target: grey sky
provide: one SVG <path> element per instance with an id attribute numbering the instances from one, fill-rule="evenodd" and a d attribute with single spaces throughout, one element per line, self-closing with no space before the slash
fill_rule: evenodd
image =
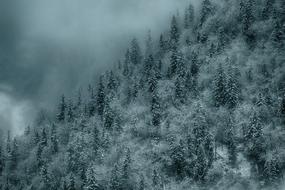
<path id="1" fill-rule="evenodd" d="M 1 0 L 0 5 L 0 100 L 1 107 L 0 112 L 1 123 L 0 128 L 10 128 L 17 134 L 21 133 L 23 129 L 32 119 L 38 107 L 49 108 L 53 107 L 60 94 L 64 92 L 71 92 L 79 86 L 87 84 L 95 74 L 99 73 L 122 56 L 131 38 L 135 36 L 143 39 L 148 29 L 151 29 L 154 37 L 169 27 L 170 16 L 183 8 L 189 1 L 185 0 L 47 0 Z"/>

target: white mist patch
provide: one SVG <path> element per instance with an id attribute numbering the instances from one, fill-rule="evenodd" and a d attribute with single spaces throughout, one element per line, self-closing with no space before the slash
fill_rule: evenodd
<path id="1" fill-rule="evenodd" d="M 28 101 L 17 101 L 12 98 L 6 94 L 0 92 L 0 117 L 1 121 L 0 128 L 1 129 L 5 130 L 3 131 L 10 130 L 12 135 L 15 136 L 23 134 L 25 128 L 31 121 L 31 117 L 30 113 L 32 113 L 33 107 Z"/>

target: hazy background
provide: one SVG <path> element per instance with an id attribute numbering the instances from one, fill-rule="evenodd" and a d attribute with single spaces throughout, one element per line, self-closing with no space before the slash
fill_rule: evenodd
<path id="1" fill-rule="evenodd" d="M 178 11 L 182 14 L 185 6 L 190 0 L 47 0 L 0 0 L 0 129 L 11 129 L 14 134 L 21 134 L 25 126 L 31 123 L 37 111 L 41 108 L 53 109 L 61 93 L 66 92 L 72 92 L 80 86 L 85 87 L 91 79 L 122 56 L 131 38 L 136 36 L 142 41 L 148 29 L 151 29 L 154 38 L 158 37 L 159 33 L 168 28 L 171 15 Z"/>

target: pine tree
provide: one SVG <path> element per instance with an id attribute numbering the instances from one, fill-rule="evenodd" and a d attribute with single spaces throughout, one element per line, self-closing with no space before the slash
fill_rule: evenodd
<path id="1" fill-rule="evenodd" d="M 264 137 L 262 129 L 263 128 L 262 125 L 260 118 L 257 112 L 255 110 L 250 118 L 250 121 L 245 132 L 244 138 L 245 144 L 245 152 L 248 158 L 255 163 L 255 165 L 259 166 L 258 164 L 262 156 L 263 153 L 264 155 Z"/>
<path id="2" fill-rule="evenodd" d="M 131 61 L 129 48 L 126 52 L 125 57 L 123 68 L 123 74 L 126 78 L 127 77 L 130 75 L 130 65 Z"/>
<path id="3" fill-rule="evenodd" d="M 224 70 L 221 64 L 219 64 L 219 66 L 216 72 L 214 79 L 214 87 L 213 91 L 214 99 L 215 104 L 217 107 L 222 106 L 226 104 L 226 97 L 227 93 L 226 82 L 226 76 L 224 72 Z"/>
<path id="4" fill-rule="evenodd" d="M 40 145 L 47 146 L 47 135 L 46 130 L 44 127 L 42 130 L 40 143 L 42 144 Z"/>
<path id="5" fill-rule="evenodd" d="M 265 20 L 270 19 L 268 18 L 272 15 L 274 6 L 275 0 L 266 0 L 265 3 L 265 4 L 262 11 L 262 15 L 261 15 L 263 20 Z"/>
<path id="6" fill-rule="evenodd" d="M 276 152 L 273 156 L 272 154 L 272 158 L 271 158 L 265 162 L 264 170 L 263 173 L 263 177 L 265 180 L 267 185 L 272 186 L 274 186 L 278 181 L 278 180 L 281 176 L 281 164 L 280 164 L 275 156 Z"/>
<path id="7" fill-rule="evenodd" d="M 62 95 L 61 100 L 59 107 L 59 113 L 57 115 L 57 119 L 60 123 L 61 122 L 65 121 L 66 108 L 65 97 L 66 96 Z"/>
<path id="8" fill-rule="evenodd" d="M 40 170 L 40 175 L 45 188 L 46 189 L 50 188 L 48 187 L 49 185 L 49 178 L 47 168 L 47 164 L 48 163 L 44 162 Z"/>
<path id="9" fill-rule="evenodd" d="M 200 26 L 201 26 L 205 23 L 208 18 L 212 13 L 212 2 L 211 4 L 210 0 L 203 0 L 201 7 L 202 7 L 200 15 Z"/>
<path id="10" fill-rule="evenodd" d="M 153 66 L 150 71 L 149 77 L 148 80 L 148 90 L 151 94 L 155 92 L 154 91 L 157 89 L 158 83 L 158 69 Z"/>
<path id="11" fill-rule="evenodd" d="M 159 53 L 161 58 L 162 56 L 166 50 L 166 42 L 165 42 L 163 34 L 161 34 L 159 40 Z"/>
<path id="12" fill-rule="evenodd" d="M 170 43 L 171 49 L 177 49 L 180 36 L 180 34 L 178 26 L 177 20 L 175 16 L 172 17 L 170 32 Z"/>
<path id="13" fill-rule="evenodd" d="M 144 176 L 142 175 L 141 174 L 140 179 L 138 187 L 138 190 L 145 190 L 146 186 Z"/>
<path id="14" fill-rule="evenodd" d="M 161 105 L 157 90 L 155 90 L 152 94 L 151 106 L 152 120 L 152 124 L 156 127 L 158 127 L 160 125 L 161 121 L 161 117 L 162 117 L 161 113 L 162 109 L 161 111 Z"/>
<path id="15" fill-rule="evenodd" d="M 151 55 L 153 55 L 154 51 L 153 53 L 153 42 L 151 34 L 151 31 L 148 31 L 146 39 L 146 46 L 145 53 L 145 57 L 147 57 Z"/>
<path id="16" fill-rule="evenodd" d="M 54 154 L 58 152 L 58 140 L 56 132 L 56 127 L 53 123 L 52 125 L 51 132 L 50 142 L 51 140 L 51 150 L 53 154 L 54 152 Z"/>
<path id="17" fill-rule="evenodd" d="M 94 126 L 92 132 L 92 143 L 93 141 L 92 146 L 95 153 L 96 156 L 100 147 L 100 132 L 97 127 L 98 126 Z"/>
<path id="18" fill-rule="evenodd" d="M 95 101 L 96 97 L 95 99 L 94 88 L 90 85 L 89 85 L 88 89 L 89 95 L 89 99 L 90 97 L 88 104 L 88 115 L 91 117 L 95 115 L 96 107 L 96 99 Z M 73 120 L 72 107 L 73 106 L 69 106 L 68 111 L 68 115 L 70 115 L 70 117 L 69 117 L 71 121 Z"/>
<path id="19" fill-rule="evenodd" d="M 237 76 L 234 71 L 234 70 L 231 65 L 231 63 L 229 64 L 228 75 L 228 79 L 226 89 L 227 87 L 227 95 L 226 100 L 229 107 L 229 108 L 233 108 L 237 106 L 239 99 L 240 95 L 240 91 L 239 87 L 240 87 Z"/>
<path id="20" fill-rule="evenodd" d="M 113 71 L 110 71 L 109 79 L 107 85 L 108 90 L 113 91 L 111 90 L 116 90 L 117 86 L 117 84 L 115 76 Z"/>
<path id="21" fill-rule="evenodd" d="M 186 157 L 185 152 L 184 145 L 182 141 L 180 141 L 178 145 L 171 145 L 174 147 L 171 147 L 171 152 L 170 157 L 172 161 L 171 166 L 172 164 L 173 172 L 177 177 L 181 179 L 185 174 L 186 162 Z"/>
<path id="22" fill-rule="evenodd" d="M 178 52 L 175 48 L 172 52 L 170 63 L 170 75 L 171 77 L 175 76 L 181 67 L 183 67 L 184 64 L 183 55 L 179 50 Z"/>
<path id="23" fill-rule="evenodd" d="M 8 157 L 7 159 L 8 163 L 8 167 L 11 172 L 13 170 L 16 169 L 18 162 L 19 151 L 18 150 L 18 144 L 16 140 L 17 139 L 14 139 L 12 145 L 12 147 L 10 153 L 8 153 Z"/>
<path id="24" fill-rule="evenodd" d="M 249 0 L 241 0 L 241 5 L 240 9 L 242 22 L 242 34 L 244 35 L 245 39 L 245 40 L 250 47 L 251 47 L 254 45 L 255 39 L 255 33 L 250 29 L 255 20 L 253 13 L 253 1 Z"/>
<path id="25" fill-rule="evenodd" d="M 9 129 L 7 133 L 6 146 L 6 152 L 9 153 L 11 152 L 11 142 L 10 131 Z"/>
<path id="26" fill-rule="evenodd" d="M 110 183 L 109 183 L 110 185 L 110 189 L 115 190 L 122 190 L 122 184 L 120 178 L 120 172 L 117 164 L 116 163 L 112 171 L 111 176 Z"/>
<path id="27" fill-rule="evenodd" d="M 5 162 L 4 153 L 2 148 L 2 144 L 0 144 L 0 178 L 2 175 L 3 170 L 4 172 Z"/>
<path id="28" fill-rule="evenodd" d="M 72 122 L 74 119 L 75 115 L 74 114 L 74 110 L 73 105 L 71 100 L 70 100 L 68 105 L 67 108 L 67 120 L 68 122 Z"/>
<path id="29" fill-rule="evenodd" d="M 112 108 L 111 109 L 110 105 L 108 97 L 105 102 L 104 109 L 103 120 L 104 124 L 104 128 L 110 130 L 113 128 L 114 118 L 114 114 Z"/>
<path id="30" fill-rule="evenodd" d="M 160 184 L 160 178 L 158 173 L 156 169 L 153 170 L 152 179 L 152 187 L 153 185 L 154 189 L 158 189 L 158 188 Z"/>
<path id="31" fill-rule="evenodd" d="M 274 20 L 274 26 L 273 31 L 271 35 L 271 40 L 273 45 L 278 48 L 280 49 L 284 47 L 285 41 L 285 22 L 283 25 L 280 21 L 279 18 Z"/>
<path id="32" fill-rule="evenodd" d="M 131 171 L 131 162 L 132 164 L 130 149 L 128 148 L 126 152 L 126 156 L 123 164 L 122 175 L 122 181 L 123 189 L 127 190 L 131 190 L 132 188 L 132 184 L 130 183 Z"/>
<path id="33" fill-rule="evenodd" d="M 134 38 L 131 43 L 130 53 L 129 57 L 130 55 L 130 62 L 135 65 L 137 65 L 141 63 L 141 57 L 142 59 L 141 50 L 139 44 L 136 38 Z"/>
<path id="34" fill-rule="evenodd" d="M 194 17 L 195 14 L 194 13 L 194 8 L 192 4 L 190 4 L 185 10 L 184 25 L 185 29 L 189 29 L 192 25 L 193 27 Z"/>
<path id="35" fill-rule="evenodd" d="M 208 171 L 208 165 L 207 161 L 206 156 L 202 147 L 200 146 L 199 145 L 197 152 L 197 156 L 194 167 L 194 179 L 197 181 L 202 182 L 204 181 Z"/>
<path id="36" fill-rule="evenodd" d="M 97 175 L 94 167 L 93 166 L 89 168 L 88 167 L 86 174 L 86 183 L 84 189 L 85 190 L 99 190 L 100 188 L 98 181 L 96 178 L 96 174 Z"/>
<path id="37" fill-rule="evenodd" d="M 178 75 L 175 81 L 175 97 L 176 101 L 178 101 L 180 103 L 185 103 L 186 99 L 186 93 L 187 93 L 185 85 L 186 85 L 186 75 L 185 70 L 181 70 Z"/>
<path id="38" fill-rule="evenodd" d="M 285 120 L 285 93 L 282 98 L 280 109 L 281 114 L 284 118 Z"/>
<path id="39" fill-rule="evenodd" d="M 101 118 L 102 118 L 104 114 L 105 98 L 105 88 L 103 82 L 103 76 L 100 76 L 98 87 L 97 94 L 97 111 L 99 116 L 101 116 Z"/>
<path id="40" fill-rule="evenodd" d="M 229 125 L 227 126 L 226 133 L 226 141 L 228 150 L 229 158 L 230 165 L 234 168 L 236 166 L 237 158 L 237 143 L 235 139 L 234 129 L 234 125 L 232 120 L 230 117 L 229 121 Z"/>
<path id="41" fill-rule="evenodd" d="M 71 174 L 69 178 L 69 181 L 67 187 L 68 190 L 76 190 L 75 185 L 75 180 L 73 174 Z"/>

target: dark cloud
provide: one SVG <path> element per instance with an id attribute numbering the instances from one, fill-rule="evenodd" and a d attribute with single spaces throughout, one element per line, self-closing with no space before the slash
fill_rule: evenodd
<path id="1" fill-rule="evenodd" d="M 129 42 L 132 37 L 136 36 L 140 37 L 142 41 L 148 29 L 152 29 L 153 36 L 158 36 L 160 32 L 165 30 L 168 26 L 170 15 L 183 7 L 188 1 L 186 0 L 124 0 L 120 1 L 116 0 L 51 0 L 47 1 L 43 0 L 28 0 L 24 1 L 16 0 L 1 0 L 0 5 L 0 95 L 10 100 L 10 106 L 19 105 L 25 101 L 23 105 L 35 108 L 44 107 L 51 108 L 54 104 L 60 94 L 64 92 L 71 92 L 83 84 L 86 84 L 91 81 L 92 77 L 116 61 L 123 53 Z M 14 118 L 7 116 L 5 120 L 7 126 L 13 122 L 8 120 Z"/>

